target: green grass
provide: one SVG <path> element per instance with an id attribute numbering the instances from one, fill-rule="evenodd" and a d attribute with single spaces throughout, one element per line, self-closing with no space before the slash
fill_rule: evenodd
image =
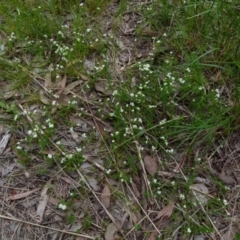
<path id="1" fill-rule="evenodd" d="M 157 0 L 150 3 L 135 4 L 131 1 L 86 1 L 80 4 L 75 0 L 68 1 L 50 0 L 41 2 L 35 1 L 2 0 L 0 8 L 0 66 L 1 70 L 0 81 L 4 88 L 4 94 L 0 93 L 0 116 L 5 115 L 11 116 L 10 120 L 0 119 L 1 124 L 21 133 L 15 136 L 16 145 L 12 147 L 20 162 L 28 168 L 40 171 L 43 175 L 55 167 L 69 174 L 76 171 L 86 159 L 92 146 L 98 146 L 99 150 L 97 154 L 102 160 L 104 171 L 96 177 L 98 182 L 102 187 L 106 179 L 111 179 L 119 184 L 121 188 L 112 186 L 113 202 L 119 200 L 126 210 L 129 204 L 136 204 L 142 218 L 135 222 L 134 234 L 142 231 L 149 236 L 154 228 L 148 229 L 149 223 L 142 206 L 144 200 L 153 203 L 153 209 L 157 212 L 172 200 L 176 203 L 171 220 L 171 224 L 161 230 L 161 239 L 170 239 L 179 226 L 178 235 L 185 239 L 204 234 L 208 237 L 210 233 L 220 234 L 214 223 L 215 215 L 226 217 L 232 206 L 223 203 L 229 192 L 226 187 L 209 169 L 209 156 L 213 156 L 222 143 L 235 131 L 239 129 L 240 122 L 239 118 L 240 36 L 239 6 L 233 2 L 220 0 L 210 1 L 167 1 Z M 152 176 L 148 175 L 145 183 L 149 182 L 149 188 L 142 189 L 138 186 L 143 198 L 137 204 L 127 189 L 143 176 L 142 158 L 146 155 L 157 156 L 160 171 L 172 173 L 183 160 L 178 178 L 165 178 L 156 174 Z M 191 186 L 198 176 L 207 176 L 217 190 L 216 196 L 209 198 L 206 205 L 193 204 Z M 82 230 L 87 233 L 98 224 L 97 217 L 93 214 L 86 214 Z M 102 78 L 107 82 L 111 94 L 100 93 L 95 87 Z M 134 29 L 129 35 L 121 33 L 124 21 L 134 22 Z M 128 62 L 117 65 L 117 61 L 121 62 L 121 53 L 128 48 L 132 51 Z M 86 188 L 84 196 L 93 197 L 92 192 Z M 148 47 L 148 54 L 143 57 L 136 55 L 143 52 Z M 76 86 L 66 90 L 69 85 L 80 80 Z M 123 229 L 122 237 L 127 239 L 127 229 Z M 98 169 L 94 168 L 90 174 L 96 175 Z M 112 126 L 108 130 L 101 121 Z M 43 159 L 44 163 L 35 162 L 37 158 Z M 107 214 L 101 221 L 109 221 Z M 75 219 L 71 212 L 67 218 Z M 60 142 L 64 134 L 67 140 Z M 59 199 L 65 203 L 69 199 Z M 67 82 L 63 83 L 66 75 Z"/>

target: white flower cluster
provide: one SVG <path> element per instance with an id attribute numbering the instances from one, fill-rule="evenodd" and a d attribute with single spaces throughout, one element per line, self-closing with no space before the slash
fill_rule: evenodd
<path id="1" fill-rule="evenodd" d="M 53 39 L 50 39 L 50 40 L 55 47 L 56 45 L 57 49 L 56 48 L 55 53 L 62 57 L 62 59 L 64 62 L 68 62 L 67 55 L 70 54 L 68 53 L 73 51 L 73 48 L 70 48 L 67 46 L 59 44 L 58 42 Z M 61 68 L 62 65 L 58 65 L 60 66 L 57 66 L 57 68 Z M 62 37 L 63 33 L 61 32 L 62 34 L 59 33 L 59 35 L 61 35 Z"/>
<path id="2" fill-rule="evenodd" d="M 10 42 L 15 40 L 16 38 L 16 36 L 14 32 L 12 32 L 10 36 L 9 35 L 8 39 Z"/>
<path id="3" fill-rule="evenodd" d="M 151 65 L 147 63 L 143 64 L 139 64 L 139 70 L 141 71 L 145 71 L 151 74 L 152 73 L 154 72 L 150 70 Z"/>
<path id="4" fill-rule="evenodd" d="M 67 206 L 64 204 L 60 203 L 58 206 L 59 209 L 66 210 Z"/>

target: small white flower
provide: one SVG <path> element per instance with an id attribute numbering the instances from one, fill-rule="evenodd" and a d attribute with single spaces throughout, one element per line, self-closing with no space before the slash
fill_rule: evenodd
<path id="1" fill-rule="evenodd" d="M 32 135 L 33 131 L 32 133 L 32 130 L 30 130 L 26 133 L 28 133 L 28 135 Z"/>
<path id="2" fill-rule="evenodd" d="M 77 153 L 78 152 L 81 152 L 82 150 L 82 148 L 76 148 Z"/>
<path id="3" fill-rule="evenodd" d="M 38 136 L 36 132 L 34 132 L 32 136 L 34 137 L 32 138 L 37 138 L 37 136 Z"/>
<path id="4" fill-rule="evenodd" d="M 185 195 L 184 194 L 180 194 L 179 197 L 180 199 L 184 200 L 185 199 Z"/>
<path id="5" fill-rule="evenodd" d="M 22 148 L 22 147 L 18 145 L 16 148 L 16 149 L 21 150 Z"/>
<path id="6" fill-rule="evenodd" d="M 60 203 L 58 207 L 63 210 L 67 209 L 66 208 L 66 205 L 65 205 L 61 203 Z"/>
<path id="7" fill-rule="evenodd" d="M 178 79 L 180 83 L 184 84 L 185 82 L 185 80 L 181 78 Z"/>
<path id="8" fill-rule="evenodd" d="M 112 94 L 114 96 L 118 94 L 118 91 L 116 90 L 114 90 Z"/>
<path id="9" fill-rule="evenodd" d="M 229 204 L 228 203 L 226 199 L 224 199 L 223 202 L 225 206 Z"/>
<path id="10" fill-rule="evenodd" d="M 160 121 L 159 124 L 160 125 L 164 125 L 162 124 L 166 123 L 166 119 L 164 119 Z"/>
<path id="11" fill-rule="evenodd" d="M 191 229 L 189 227 L 187 230 L 187 233 L 191 234 L 189 233 L 191 233 Z"/>
<path id="12" fill-rule="evenodd" d="M 52 159 L 52 155 L 50 154 L 48 154 L 48 158 L 51 159 Z"/>
<path id="13" fill-rule="evenodd" d="M 157 147 L 153 146 L 151 147 L 152 151 L 155 151 L 157 149 L 155 148 Z"/>
<path id="14" fill-rule="evenodd" d="M 171 153 L 175 152 L 174 151 L 174 149 L 167 149 L 166 152 Z"/>

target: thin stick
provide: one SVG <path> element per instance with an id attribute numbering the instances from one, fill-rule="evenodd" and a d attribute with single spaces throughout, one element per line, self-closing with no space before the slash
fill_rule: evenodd
<path id="1" fill-rule="evenodd" d="M 8 217 L 0 214 L 0 218 L 8 220 L 16 221 L 21 223 L 28 224 L 33 226 L 51 230 L 63 233 L 76 236 L 85 238 L 90 239 L 95 239 L 95 237 L 92 237 L 88 235 L 85 235 L 72 232 L 64 230 L 62 230 L 54 228 L 41 225 L 35 223 L 29 222 L 19 219 L 11 217 Z"/>

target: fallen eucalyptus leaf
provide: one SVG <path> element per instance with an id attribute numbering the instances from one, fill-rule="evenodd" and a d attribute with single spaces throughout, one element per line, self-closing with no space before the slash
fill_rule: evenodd
<path id="1" fill-rule="evenodd" d="M 158 168 L 157 157 L 153 157 L 146 155 L 143 160 L 144 161 L 144 165 L 148 174 L 150 174 L 152 176 L 157 172 Z"/>
<path id="2" fill-rule="evenodd" d="M 208 201 L 208 199 L 206 195 L 207 195 L 209 191 L 208 192 L 208 188 L 204 185 L 199 183 L 197 184 L 195 184 L 191 185 L 191 189 L 192 189 L 194 195 L 193 202 L 197 203 L 196 202 L 196 198 L 198 200 L 201 205 L 206 205 Z"/>
<path id="3" fill-rule="evenodd" d="M 155 221 L 160 219 L 161 218 L 168 218 L 172 215 L 174 207 L 174 203 L 172 202 L 170 203 L 166 206 L 159 212 L 154 220 Z"/>
<path id="4" fill-rule="evenodd" d="M 106 207 L 104 208 L 109 208 L 111 199 L 111 193 L 109 188 L 106 184 L 101 194 L 101 200 L 102 204 Z"/>

